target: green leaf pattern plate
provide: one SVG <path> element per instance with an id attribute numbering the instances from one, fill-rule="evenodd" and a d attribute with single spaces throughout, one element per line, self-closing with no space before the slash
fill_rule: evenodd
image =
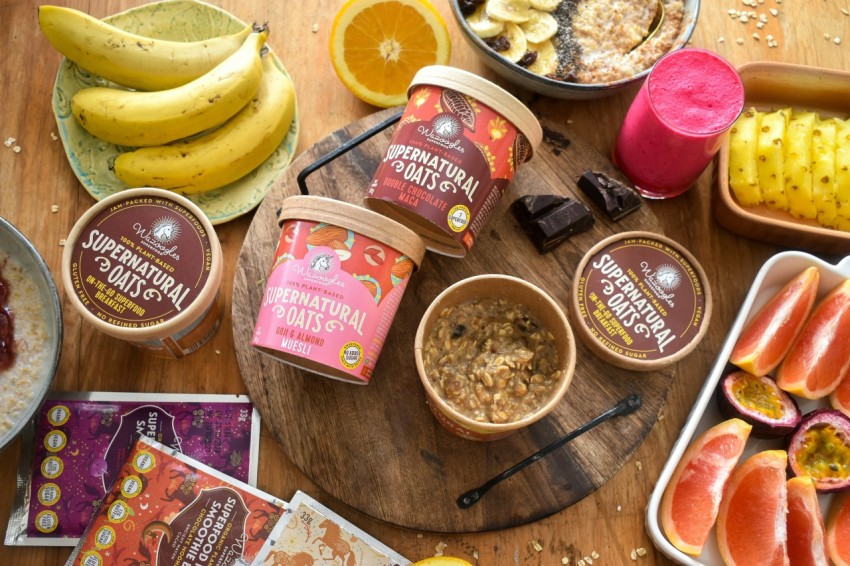
<path id="1" fill-rule="evenodd" d="M 71 113 L 70 99 L 78 90 L 92 86 L 108 86 L 122 88 L 82 69 L 64 58 L 57 74 L 52 101 L 60 136 L 73 171 L 86 190 L 98 201 L 128 187 L 113 174 L 112 166 L 118 154 L 134 149 L 115 145 L 96 139 L 78 124 Z M 166 0 L 131 9 L 104 19 L 113 25 L 140 35 L 177 41 L 195 41 L 237 32 L 246 24 L 224 10 L 196 0 Z M 220 189 L 196 195 L 185 195 L 204 211 L 213 224 L 224 223 L 250 211 L 259 204 L 272 187 L 276 178 L 291 162 L 296 147 L 299 128 L 297 109 L 290 130 L 282 143 L 268 159 L 248 175 Z M 287 72 L 276 55 L 271 53 L 278 67 Z"/>

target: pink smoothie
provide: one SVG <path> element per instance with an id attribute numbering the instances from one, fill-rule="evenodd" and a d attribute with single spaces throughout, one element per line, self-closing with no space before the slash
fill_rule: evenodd
<path id="1" fill-rule="evenodd" d="M 707 50 L 689 48 L 675 51 L 663 57 L 653 68 L 632 104 L 622 125 L 614 148 L 613 157 L 616 164 L 635 184 L 643 195 L 652 198 L 667 198 L 683 193 L 695 182 L 720 147 L 723 135 L 735 121 L 743 108 L 744 90 L 739 74 L 732 65 L 719 56 Z"/>

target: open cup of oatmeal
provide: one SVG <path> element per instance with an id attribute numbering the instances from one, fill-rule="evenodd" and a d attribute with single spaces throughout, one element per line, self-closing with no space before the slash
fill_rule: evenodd
<path id="1" fill-rule="evenodd" d="M 568 321 L 560 306 L 543 290 L 523 280 L 505 275 L 491 274 L 467 278 L 447 288 L 431 304 L 423 316 L 415 336 L 414 347 L 417 370 L 426 393 L 426 402 L 439 423 L 455 435 L 472 440 L 498 440 L 545 417 L 563 398 L 571 382 L 575 367 L 576 351 L 574 337 Z"/>

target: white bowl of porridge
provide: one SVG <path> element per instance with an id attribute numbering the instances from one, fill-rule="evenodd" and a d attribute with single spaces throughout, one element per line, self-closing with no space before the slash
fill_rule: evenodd
<path id="1" fill-rule="evenodd" d="M 52 383 L 59 362 L 63 331 L 62 313 L 54 281 L 45 262 L 30 241 L 11 224 L 0 216 L 0 451 L 12 441 L 22 430 L 42 402 Z"/>
<path id="2" fill-rule="evenodd" d="M 575 367 L 576 353 L 574 337 L 568 321 L 559 305 L 544 291 L 528 282 L 514 277 L 494 274 L 467 278 L 447 288 L 433 301 L 422 317 L 414 342 L 415 359 L 418 373 L 426 393 L 426 400 L 437 421 L 453 434 L 473 440 L 495 440 L 509 435 L 545 417 L 563 398 L 571 382 Z"/>
<path id="3" fill-rule="evenodd" d="M 452 0 L 450 4 L 463 36 L 488 66 L 504 78 L 519 86 L 546 96 L 569 99 L 592 99 L 610 95 L 641 81 L 655 62 L 665 53 L 685 46 L 693 33 L 698 17 L 700 0 Z"/>

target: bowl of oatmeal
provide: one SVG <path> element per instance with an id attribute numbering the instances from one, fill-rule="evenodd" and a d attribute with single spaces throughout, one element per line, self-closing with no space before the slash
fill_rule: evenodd
<path id="1" fill-rule="evenodd" d="M 505 437 L 545 417 L 563 398 L 571 382 L 576 362 L 575 342 L 569 323 L 560 306 L 544 291 L 528 282 L 511 276 L 492 274 L 467 278 L 447 288 L 431 304 L 422 317 L 414 342 L 415 361 L 429 407 L 439 423 L 455 435 L 474 440 L 494 440 Z"/>
<path id="2" fill-rule="evenodd" d="M 665 53 L 686 46 L 697 23 L 700 0 L 451 0 L 452 11 L 464 38 L 480 56 L 486 65 L 507 80 L 526 89 L 551 97 L 570 99 L 592 99 L 610 95 L 641 81 L 655 62 Z"/>
<path id="3" fill-rule="evenodd" d="M 63 330 L 61 307 L 54 281 L 45 262 L 30 241 L 12 224 L 0 216 L 0 451 L 12 441 L 21 431 L 42 402 L 50 387 L 59 362 Z"/>

